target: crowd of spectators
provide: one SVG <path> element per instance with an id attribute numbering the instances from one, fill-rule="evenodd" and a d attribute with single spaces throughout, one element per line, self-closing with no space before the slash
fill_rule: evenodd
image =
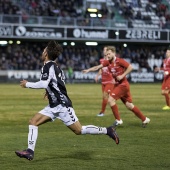
<path id="1" fill-rule="evenodd" d="M 0 60 L 0 70 L 39 70 L 42 66 L 41 55 L 43 50 L 46 45 L 46 42 L 24 42 L 19 45 L 12 44 L 5 46 L 0 46 L 0 51 L 1 55 Z M 119 56 L 138 66 L 135 70 L 140 71 L 144 69 L 148 71 L 153 71 L 154 65 L 161 66 L 162 60 L 165 56 L 165 51 L 167 47 L 165 46 L 140 46 L 142 45 L 137 46 L 135 45 L 127 47 L 124 47 L 120 45 L 115 45 L 117 49 L 117 56 Z M 80 71 L 95 65 L 99 65 L 99 59 L 102 58 L 102 50 L 103 46 L 90 47 L 81 44 L 74 46 L 63 46 L 63 53 L 59 56 L 58 61 L 59 64 L 62 69 L 66 70 L 71 67 L 75 70 Z M 156 62 L 150 63 L 151 59 Z"/>
<path id="2" fill-rule="evenodd" d="M 42 43 L 30 42 L 26 42 L 19 45 L 18 44 L 14 44 L 0 47 L 0 51 L 1 55 L 0 60 L 0 70 L 39 70 L 42 66 L 41 55 L 45 46 L 47 45 L 46 43 Z M 100 56 L 96 48 L 89 47 L 83 46 L 75 46 L 77 47 L 69 46 L 63 46 L 63 53 L 59 56 L 58 61 L 62 69 L 67 69 L 68 66 L 70 66 L 77 70 L 80 70 L 89 67 L 98 63 Z"/>
<path id="3" fill-rule="evenodd" d="M 101 18 L 94 18 L 96 19 L 91 18 L 89 14 L 86 9 L 89 7 L 84 7 L 83 0 L 51 0 L 0 0 L 0 14 L 11 15 L 16 15 L 21 17 L 22 23 L 27 24 L 36 24 L 40 22 L 44 24 L 50 24 L 57 25 L 55 24 L 66 25 L 75 25 L 75 18 L 76 20 L 76 24 L 80 26 L 89 26 L 93 23 L 94 25 L 101 26 L 106 26 L 106 23 L 102 21 L 109 18 L 108 12 L 109 12 L 106 5 L 101 5 L 101 9 L 97 10 L 99 14 L 103 14 Z M 11 19 L 9 17 L 5 17 L 4 21 L 3 22 L 7 23 L 11 23 Z M 20 21 L 20 19 L 16 20 L 15 18 L 15 22 L 13 19 L 12 23 L 16 23 Z M 39 16 L 44 17 L 40 19 Z M 114 12 L 113 14 L 112 12 L 112 18 L 113 16 Z"/>
<path id="4" fill-rule="evenodd" d="M 82 14 L 85 18 L 81 24 L 87 27 L 90 22 L 87 13 L 83 14 L 82 10 L 83 4 L 82 0 L 27 0 L 0 0 L 0 14 L 8 14 L 21 15 L 26 21 L 29 16 L 40 16 L 63 17 L 68 19 L 73 17 L 76 18 L 82 17 Z M 40 57 L 44 47 L 46 46 L 46 43 L 31 42 L 31 46 L 29 42 L 24 42 L 19 45 L 13 44 L 5 46 L 0 46 L 0 70 L 38 70 L 41 68 L 42 64 Z M 144 7 L 141 0 L 112 0 L 114 3 L 116 9 L 120 11 L 118 12 L 128 20 L 138 19 L 145 20 L 149 21 L 151 19 L 146 14 L 145 19 L 140 10 L 135 11 L 136 8 L 140 9 L 145 7 L 145 12 L 153 12 L 159 17 L 162 22 L 162 25 L 167 29 L 167 24 L 170 19 L 170 14 L 168 8 L 168 6 L 164 4 L 162 0 L 145 0 L 146 5 Z M 95 65 L 99 63 L 99 60 L 102 56 L 102 47 L 90 47 L 83 45 L 78 45 L 74 46 L 63 46 L 64 50 L 62 55 L 57 59 L 62 69 L 68 69 L 68 66 L 70 66 L 75 70 L 81 70 Z M 124 48 L 124 47 L 117 45 L 117 54 L 122 57 L 137 65 L 136 70 L 140 72 L 143 68 L 148 71 L 152 71 L 155 63 L 153 61 L 151 64 L 150 60 L 160 60 L 155 64 L 161 64 L 161 60 L 164 58 L 164 54 L 166 47 L 162 47 L 156 48 L 149 46 L 142 47 L 140 46 L 134 48 L 133 46 Z M 103 17 L 107 19 L 108 13 L 107 7 L 103 5 L 100 12 L 104 13 Z M 98 24 L 100 25 L 103 23 L 99 22 Z M 104 21 L 103 18 L 99 21 Z"/>
<path id="5" fill-rule="evenodd" d="M 0 0 L 0 13 L 3 14 L 12 14 L 16 15 L 19 14 L 23 15 L 42 16 L 54 16 L 58 17 L 59 16 L 66 17 L 68 16 L 73 17 L 77 17 L 79 14 L 78 10 L 83 4 L 82 5 L 83 1 L 81 0 L 56 0 L 58 1 L 54 0 Z"/>
<path id="6" fill-rule="evenodd" d="M 147 24 L 154 24 L 163 27 L 161 28 L 166 28 L 170 27 L 168 26 L 170 22 L 170 14 L 169 7 L 170 9 L 170 4 L 166 3 L 162 0 L 113 0 L 113 1 L 115 4 L 115 6 L 118 10 L 120 15 L 130 22 L 134 22 L 134 20 L 139 20 L 143 21 Z"/>
<path id="7" fill-rule="evenodd" d="M 149 24 L 155 24 L 156 28 L 162 27 L 163 28 L 170 28 L 170 15 L 168 3 L 166 4 L 161 0 L 112 0 L 114 6 L 112 7 L 107 6 L 107 3 L 102 4 L 100 9 L 97 11 L 102 14 L 102 18 L 91 18 L 87 10 L 88 6 L 84 7 L 83 0 L 42 0 L 0 0 L 0 14 L 11 14 L 18 15 L 22 16 L 22 22 L 24 23 L 33 24 L 37 19 L 31 17 L 43 16 L 44 17 L 51 17 L 58 18 L 63 18 L 59 20 L 60 24 L 65 25 L 74 24 L 73 18 L 76 18 L 78 23 L 77 25 L 85 26 L 89 26 L 92 24 L 96 26 L 107 26 L 111 22 L 107 19 L 114 19 L 112 25 L 114 25 L 114 20 L 117 10 L 121 16 L 126 20 L 129 21 L 129 27 L 133 27 L 131 23 L 135 20 L 140 20 Z M 52 20 L 53 25 L 57 21 Z M 50 22 L 48 18 L 48 22 Z"/>

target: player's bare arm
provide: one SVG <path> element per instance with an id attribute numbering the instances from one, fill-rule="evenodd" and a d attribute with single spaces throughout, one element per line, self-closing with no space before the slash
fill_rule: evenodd
<path id="1" fill-rule="evenodd" d="M 123 79 L 126 75 L 130 73 L 133 69 L 132 65 L 130 64 L 122 75 L 117 76 L 117 80 L 119 80 L 119 81 Z"/>
<path id="2" fill-rule="evenodd" d="M 92 71 L 96 71 L 102 68 L 104 66 L 101 64 L 96 66 L 95 66 L 88 69 L 82 70 L 83 73 L 87 73 Z"/>

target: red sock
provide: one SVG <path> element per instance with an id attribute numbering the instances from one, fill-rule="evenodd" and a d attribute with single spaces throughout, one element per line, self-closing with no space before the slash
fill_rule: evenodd
<path id="1" fill-rule="evenodd" d="M 107 105 L 108 101 L 107 99 L 103 99 L 102 102 L 102 108 L 101 112 L 104 113 Z"/>
<path id="2" fill-rule="evenodd" d="M 143 122 L 146 118 L 139 109 L 135 106 L 134 107 L 131 111 L 139 118 L 140 118 Z"/>
<path id="3" fill-rule="evenodd" d="M 112 111 L 114 115 L 115 119 L 120 120 L 120 115 L 119 114 L 117 105 L 116 104 L 112 106 L 111 107 Z"/>
<path id="4" fill-rule="evenodd" d="M 164 94 L 167 106 L 170 106 L 170 99 L 168 94 Z"/>

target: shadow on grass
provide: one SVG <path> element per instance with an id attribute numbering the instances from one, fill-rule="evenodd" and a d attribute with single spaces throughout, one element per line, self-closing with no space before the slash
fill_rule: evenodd
<path id="1" fill-rule="evenodd" d="M 94 154 L 90 151 L 82 151 L 76 152 L 78 151 L 74 152 L 73 154 L 73 152 L 62 157 L 63 158 L 70 158 L 74 159 L 87 160 L 91 160 L 92 158 L 92 154 Z"/>
<path id="2" fill-rule="evenodd" d="M 33 159 L 37 162 L 41 161 L 45 160 L 45 161 L 54 159 L 58 160 L 65 159 L 71 159 L 86 160 L 92 160 L 93 158 L 93 152 L 91 151 L 75 151 L 77 152 L 73 152 L 66 154 L 60 154 L 62 153 L 58 154 L 56 152 L 55 156 L 53 153 L 53 155 L 49 155 L 45 157 L 41 158 L 43 159 L 36 157 L 38 158 Z"/>

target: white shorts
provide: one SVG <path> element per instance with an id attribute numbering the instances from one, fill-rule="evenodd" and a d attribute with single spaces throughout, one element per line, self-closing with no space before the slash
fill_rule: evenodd
<path id="1" fill-rule="evenodd" d="M 61 120 L 66 126 L 68 126 L 76 122 L 77 120 L 78 122 L 78 119 L 73 108 L 71 107 L 66 108 L 65 106 L 59 105 L 53 108 L 52 109 L 49 105 L 47 106 L 43 109 L 40 111 L 39 112 L 39 113 L 47 116 L 51 118 L 53 122 L 56 118 L 57 118 Z"/>

